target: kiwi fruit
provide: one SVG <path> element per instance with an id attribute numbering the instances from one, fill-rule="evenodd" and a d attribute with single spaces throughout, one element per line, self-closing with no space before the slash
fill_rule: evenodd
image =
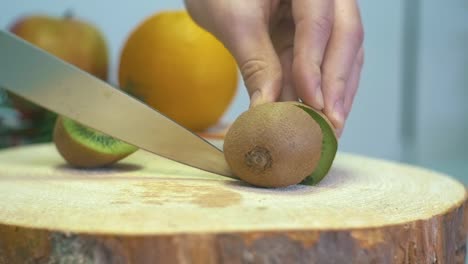
<path id="1" fill-rule="evenodd" d="M 53 134 L 53 140 L 58 151 L 61 155 L 71 166 L 81 168 L 94 168 L 108 166 L 126 157 L 136 151 L 137 147 L 118 140 L 110 136 L 80 124 L 64 116 L 59 116 L 56 121 Z"/>
<path id="2" fill-rule="evenodd" d="M 275 102 L 260 105 L 252 108 L 240 115 L 233 123 L 226 135 L 223 148 L 225 157 L 234 174 L 242 180 L 255 186 L 272 188 L 277 187 L 283 187 L 300 183 L 311 185 L 318 183 L 326 176 L 333 162 L 337 149 L 337 140 L 335 132 L 331 124 L 323 114 L 299 102 Z"/>

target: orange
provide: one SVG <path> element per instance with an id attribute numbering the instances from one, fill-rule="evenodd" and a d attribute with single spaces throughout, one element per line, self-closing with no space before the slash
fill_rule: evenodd
<path id="1" fill-rule="evenodd" d="M 124 46 L 121 54 L 119 70 L 119 84 L 122 89 L 133 95 L 192 131 L 203 131 L 218 123 L 230 104 L 236 92 L 238 79 L 237 66 L 230 52 L 212 35 L 197 25 L 185 11 L 166 11 L 154 15 L 145 20 L 131 33 Z"/>

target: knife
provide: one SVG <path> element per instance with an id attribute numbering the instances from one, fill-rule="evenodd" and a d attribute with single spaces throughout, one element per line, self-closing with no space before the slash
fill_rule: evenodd
<path id="1" fill-rule="evenodd" d="M 235 178 L 225 160 L 223 152 L 207 141 L 145 104 L 86 72 L 36 47 L 8 32 L 0 30 L 0 87 L 54 112 L 72 119 L 84 125 L 145 150 L 180 163 L 225 176 Z"/>

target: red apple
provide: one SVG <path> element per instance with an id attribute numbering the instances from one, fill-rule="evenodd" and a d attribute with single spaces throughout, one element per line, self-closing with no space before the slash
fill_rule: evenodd
<path id="1" fill-rule="evenodd" d="M 11 25 L 10 30 L 14 34 L 52 54 L 90 73 L 103 80 L 107 80 L 108 74 L 108 51 L 106 42 L 102 33 L 92 24 L 73 18 L 69 13 L 63 17 L 55 17 L 47 15 L 30 15 L 20 18 Z M 35 115 L 33 113 L 42 109 L 17 97 L 9 95 L 15 108 L 27 116 Z"/>

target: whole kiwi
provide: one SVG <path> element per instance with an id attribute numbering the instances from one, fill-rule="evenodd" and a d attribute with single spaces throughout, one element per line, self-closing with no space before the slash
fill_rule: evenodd
<path id="1" fill-rule="evenodd" d="M 53 136 L 53 140 L 58 151 L 65 160 L 72 166 L 82 168 L 92 168 L 108 166 L 126 157 L 136 151 L 137 147 L 126 143 L 78 123 L 70 119 L 63 116 L 59 116 L 56 121 Z"/>
<path id="2" fill-rule="evenodd" d="M 300 183 L 314 184 L 320 181 L 327 173 L 334 159 L 337 148 L 337 142 L 334 130 L 324 115 L 301 103 L 295 102 L 274 102 L 253 107 L 239 116 L 232 125 L 226 135 L 224 145 L 224 155 L 234 174 L 244 181 L 256 186 L 265 187 L 283 187 Z"/>

